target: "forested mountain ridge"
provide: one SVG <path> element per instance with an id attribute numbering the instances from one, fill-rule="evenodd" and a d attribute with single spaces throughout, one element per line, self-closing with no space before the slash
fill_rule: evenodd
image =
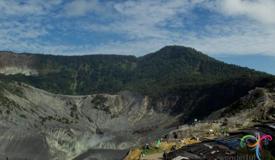
<path id="1" fill-rule="evenodd" d="M 0 57 L 0 67 L 1 79 L 21 81 L 42 89 L 56 93 L 63 94 L 73 94 L 77 95 L 82 94 L 105 93 L 116 93 L 125 90 L 136 92 L 148 95 L 153 95 L 164 94 L 172 92 L 176 89 L 209 84 L 215 84 L 232 79 L 245 77 L 253 79 L 263 77 L 269 77 L 269 75 L 246 68 L 226 64 L 191 48 L 180 46 L 166 46 L 158 51 L 140 57 L 116 55 L 95 55 L 73 56 L 66 56 L 48 55 L 23 53 L 19 54 L 8 52 L 1 52 Z"/>

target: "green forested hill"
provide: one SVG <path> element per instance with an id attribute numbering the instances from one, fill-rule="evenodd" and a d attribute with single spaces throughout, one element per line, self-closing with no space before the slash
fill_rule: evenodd
<path id="1" fill-rule="evenodd" d="M 1 75 L 1 78 L 7 80 L 15 80 L 25 82 L 34 86 L 40 88 L 56 93 L 69 94 L 113 93 L 125 90 L 139 92 L 145 94 L 154 95 L 162 93 L 166 93 L 183 88 L 192 88 L 192 86 L 203 86 L 211 84 L 216 84 L 233 79 L 241 78 L 257 79 L 270 76 L 269 75 L 246 68 L 230 65 L 216 60 L 194 49 L 180 46 L 167 46 L 156 52 L 141 57 L 112 55 L 98 55 L 76 56 L 60 56 L 32 54 L 19 54 L 15 57 L 19 59 L 24 56 L 23 60 L 28 62 L 26 66 L 37 71 L 39 75 L 26 76 L 22 74 L 10 75 Z M 9 56 L 6 56 L 4 61 L 9 60 Z M 5 65 L 0 66 L 5 68 Z M 11 64 L 15 66 L 16 64 Z M 0 59 L 1 64 L 1 56 Z"/>

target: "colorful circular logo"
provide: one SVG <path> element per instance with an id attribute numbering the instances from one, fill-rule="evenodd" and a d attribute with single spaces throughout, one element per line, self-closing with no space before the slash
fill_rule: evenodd
<path id="1" fill-rule="evenodd" d="M 257 159 L 260 160 L 264 157 L 263 152 L 263 145 L 268 145 L 269 141 L 272 141 L 272 136 L 264 134 L 265 135 L 260 135 L 260 133 L 257 133 L 256 136 L 252 135 L 245 135 L 245 136 L 241 138 L 240 146 L 243 148 L 247 147 L 248 148 L 254 151 L 255 151 Z"/>

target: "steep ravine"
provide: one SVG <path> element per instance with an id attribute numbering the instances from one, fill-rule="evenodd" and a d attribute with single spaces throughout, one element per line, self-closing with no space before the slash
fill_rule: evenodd
<path id="1" fill-rule="evenodd" d="M 105 154 L 114 150 L 123 150 L 160 136 L 168 130 L 167 127 L 176 122 L 178 118 L 154 110 L 150 103 L 149 97 L 143 96 L 129 92 L 122 92 L 116 95 L 102 94 L 79 96 L 56 95 L 30 86 L 22 83 L 1 83 L 1 97 L 0 101 L 1 109 L 1 118 L 0 125 L 1 129 L 0 144 L 0 157 L 14 159 L 18 158 L 37 159 L 47 159 L 66 160 L 74 158 L 88 150 L 99 150 Z"/>

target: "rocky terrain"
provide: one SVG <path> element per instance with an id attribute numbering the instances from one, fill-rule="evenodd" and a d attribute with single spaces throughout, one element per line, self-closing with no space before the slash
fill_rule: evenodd
<path id="1" fill-rule="evenodd" d="M 156 112 L 149 104 L 148 97 L 128 92 L 122 92 L 116 95 L 104 94 L 99 94 L 83 96 L 70 96 L 53 94 L 30 86 L 22 83 L 1 83 L 1 97 L 0 101 L 1 109 L 1 145 L 0 150 L 2 158 L 7 157 L 11 159 L 17 158 L 38 159 L 72 159 L 89 149 L 101 150 L 102 153 L 114 150 L 119 151 L 144 142 L 156 136 L 160 136 L 167 131 L 166 127 L 178 121 L 176 117 L 171 116 L 167 114 Z"/>
<path id="2" fill-rule="evenodd" d="M 28 159 L 32 160 L 40 159 L 67 160 L 74 159 L 78 160 L 91 159 L 122 159 L 132 147 L 138 146 L 154 141 L 160 137 L 177 138 L 205 137 L 209 132 L 209 128 L 213 128 L 214 136 L 225 134 L 218 129 L 235 130 L 253 125 L 256 121 L 269 120 L 274 120 L 274 111 L 273 106 L 275 81 L 273 76 L 246 68 L 223 63 L 205 55 L 191 48 L 176 46 L 169 46 L 141 57 L 112 55 L 62 56 L 31 54 L 26 53 L 18 54 L 10 52 L 0 52 L 0 128 L 1 132 L 0 139 L 0 159 Z M 195 118 L 197 122 L 194 126 L 190 126 Z"/>
<path id="3" fill-rule="evenodd" d="M 275 102 L 275 92 L 274 88 L 255 88 L 246 95 L 242 97 L 231 105 L 212 113 L 202 121 L 197 121 L 192 124 L 187 124 L 179 126 L 178 129 L 173 130 L 163 137 L 160 147 L 156 147 L 155 141 L 151 143 L 149 149 L 144 156 L 140 155 L 145 151 L 143 147 L 132 149 L 126 157 L 125 160 L 132 160 L 141 158 L 142 160 L 163 159 L 164 152 L 168 153 L 167 159 L 172 159 L 178 157 L 179 159 L 184 157 L 187 159 L 205 159 L 209 160 L 217 158 L 234 157 L 240 156 L 252 159 L 256 159 L 256 155 L 248 151 L 246 152 L 241 151 L 239 139 L 248 134 L 254 135 L 255 133 L 268 134 L 274 137 L 275 135 L 275 128 L 274 126 L 275 122 L 274 118 Z M 275 155 L 274 140 L 272 140 L 267 152 L 272 154 L 274 159 Z M 172 150 L 172 146 L 176 146 L 176 150 Z"/>
<path id="4" fill-rule="evenodd" d="M 5 75 L 9 75 L 22 74 L 28 76 L 33 75 L 37 75 L 38 73 L 38 71 L 34 68 L 35 62 L 33 56 L 29 55 L 22 55 L 16 54 L 9 52 L 0 52 L 0 73 Z"/>
<path id="5" fill-rule="evenodd" d="M 176 137 L 180 138 L 189 137 L 196 137 L 201 138 L 206 137 L 209 133 L 210 128 L 215 136 L 222 136 L 226 132 L 232 132 L 251 127 L 257 124 L 264 122 L 268 122 L 275 121 L 275 93 L 274 89 L 262 88 L 256 88 L 252 90 L 247 94 L 227 107 L 225 107 L 212 113 L 207 117 L 203 120 L 192 125 L 183 125 L 179 127 L 179 129 L 171 131 L 168 135 L 168 139 L 170 136 L 171 138 Z"/>

